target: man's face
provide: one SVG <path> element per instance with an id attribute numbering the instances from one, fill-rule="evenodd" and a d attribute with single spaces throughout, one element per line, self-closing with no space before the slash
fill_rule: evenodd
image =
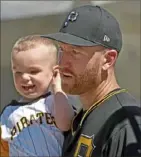
<path id="1" fill-rule="evenodd" d="M 61 71 L 62 83 L 62 87 L 65 92 L 71 94 L 76 95 L 80 95 L 87 92 L 98 85 L 100 83 L 101 77 L 101 70 L 103 58 L 103 47 L 99 46 L 91 47 L 87 47 L 73 46 L 68 44 L 60 43 L 60 48 L 62 52 L 62 57 L 60 63 Z"/>

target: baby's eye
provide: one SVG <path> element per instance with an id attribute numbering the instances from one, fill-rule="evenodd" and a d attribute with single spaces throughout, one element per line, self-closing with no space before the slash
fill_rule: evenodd
<path id="1" fill-rule="evenodd" d="M 38 73 L 40 71 L 36 70 L 29 71 L 31 72 L 29 73 L 34 75 Z"/>
<path id="2" fill-rule="evenodd" d="M 17 75 L 21 75 L 22 73 L 23 72 L 17 71 L 13 72 Z"/>

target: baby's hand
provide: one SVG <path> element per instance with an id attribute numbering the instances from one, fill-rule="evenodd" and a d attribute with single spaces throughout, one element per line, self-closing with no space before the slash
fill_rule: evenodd
<path id="1" fill-rule="evenodd" d="M 54 93 L 56 93 L 62 91 L 61 84 L 61 78 L 59 70 L 59 66 L 55 66 L 53 70 L 53 74 L 52 83 L 52 89 Z"/>

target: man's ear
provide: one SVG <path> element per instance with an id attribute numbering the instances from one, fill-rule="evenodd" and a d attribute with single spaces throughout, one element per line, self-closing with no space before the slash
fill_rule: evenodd
<path id="1" fill-rule="evenodd" d="M 110 51 L 109 49 L 105 51 L 107 52 L 104 53 L 104 60 L 102 68 L 104 70 L 106 70 L 112 66 L 114 66 L 115 65 L 118 54 L 118 52 L 117 51 L 112 49 Z"/>

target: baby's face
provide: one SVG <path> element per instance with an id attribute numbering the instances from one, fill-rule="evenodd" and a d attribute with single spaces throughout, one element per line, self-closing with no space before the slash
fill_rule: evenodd
<path id="1" fill-rule="evenodd" d="M 15 86 L 17 91 L 24 97 L 28 99 L 34 99 L 46 93 L 48 89 L 53 75 L 52 70 L 52 66 L 50 62 L 50 57 L 49 57 L 47 52 L 48 50 L 46 46 L 43 45 L 26 51 L 16 52 L 18 53 L 13 53 L 12 58 L 12 69 L 14 81 Z"/>

